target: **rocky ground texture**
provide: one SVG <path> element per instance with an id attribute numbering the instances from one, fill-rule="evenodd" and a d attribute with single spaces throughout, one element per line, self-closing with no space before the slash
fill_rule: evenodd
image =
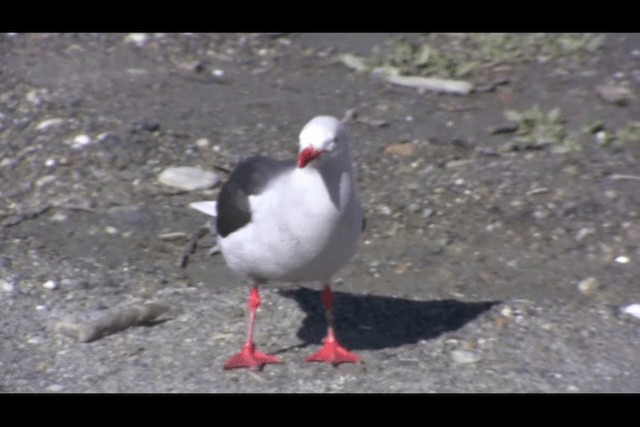
<path id="1" fill-rule="evenodd" d="M 0 35 L 0 392 L 640 392 L 640 151 L 640 35 L 432 34 L 4 34 Z M 240 348 L 245 332 L 247 284 L 230 272 L 220 255 L 207 255 L 214 238 L 204 236 L 184 269 L 178 263 L 185 244 L 207 218 L 188 207 L 190 202 L 214 198 L 229 169 L 244 155 L 262 153 L 284 158 L 294 155 L 301 126 L 320 113 L 348 119 L 358 180 L 368 220 L 359 253 L 336 279 L 337 332 L 345 346 L 361 354 L 364 364 L 333 366 L 301 363 L 303 357 L 318 349 L 325 327 L 318 284 L 264 286 L 255 340 L 263 350 L 278 353 L 285 362 L 257 372 L 221 369 L 225 359 Z M 167 311 L 138 325 L 83 340 L 62 328 L 145 303 L 157 303 Z"/>

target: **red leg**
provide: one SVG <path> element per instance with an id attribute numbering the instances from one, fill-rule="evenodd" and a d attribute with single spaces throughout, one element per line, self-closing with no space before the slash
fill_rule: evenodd
<path id="1" fill-rule="evenodd" d="M 276 356 L 268 355 L 264 353 L 257 351 L 253 340 L 253 336 L 256 312 L 261 302 L 258 290 L 258 286 L 254 285 L 250 291 L 248 300 L 249 314 L 249 318 L 247 330 L 246 340 L 240 352 L 228 359 L 224 366 L 225 370 L 230 369 L 247 367 L 256 370 L 269 363 L 280 363 L 280 359 Z"/>
<path id="2" fill-rule="evenodd" d="M 327 335 L 323 340 L 323 346 L 319 351 L 304 359 L 305 362 L 324 362 L 333 364 L 334 366 L 343 363 L 360 363 L 361 359 L 355 354 L 350 352 L 341 346 L 335 335 L 333 324 L 334 323 L 332 310 L 333 300 L 333 294 L 330 285 L 326 284 L 322 293 L 322 300 L 328 325 Z"/>

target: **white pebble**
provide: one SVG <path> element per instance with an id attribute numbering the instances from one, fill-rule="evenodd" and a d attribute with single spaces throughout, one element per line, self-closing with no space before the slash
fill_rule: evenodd
<path id="1" fill-rule="evenodd" d="M 622 255 L 615 258 L 615 262 L 623 264 L 626 264 L 630 262 L 630 258 Z"/>
<path id="2" fill-rule="evenodd" d="M 473 353 L 469 351 L 463 350 L 455 350 L 451 352 L 452 359 L 455 363 L 462 364 L 471 364 L 477 362 L 479 359 L 479 357 Z"/>
<path id="3" fill-rule="evenodd" d="M 36 126 L 36 130 L 45 130 L 49 128 L 49 127 L 56 126 L 64 122 L 64 120 L 60 118 L 50 118 L 52 119 L 47 119 L 42 121 Z"/>
<path id="4" fill-rule="evenodd" d="M 622 311 L 624 314 L 628 314 L 634 317 L 639 318 L 640 318 L 640 304 L 636 303 L 623 307 Z"/>
<path id="5" fill-rule="evenodd" d="M 118 229 L 116 227 L 112 226 L 106 226 L 104 230 L 105 230 L 105 232 L 111 235 L 114 235 L 118 233 Z"/>
<path id="6" fill-rule="evenodd" d="M 606 142 L 608 136 L 606 131 L 602 130 L 597 132 L 596 132 L 594 136 L 595 139 L 598 144 L 602 144 Z"/>
<path id="7" fill-rule="evenodd" d="M 199 147 L 200 148 L 206 148 L 209 144 L 209 143 L 208 139 L 204 138 L 201 138 L 195 141 L 195 145 Z"/>
<path id="8" fill-rule="evenodd" d="M 127 43 L 134 44 L 140 47 L 144 45 L 147 41 L 148 40 L 148 36 L 144 33 L 129 33 L 124 39 L 124 43 Z"/>
<path id="9" fill-rule="evenodd" d="M 222 77 L 224 75 L 224 71 L 220 69 L 214 69 L 213 71 L 212 69 L 212 74 L 216 77 Z"/>
<path id="10" fill-rule="evenodd" d="M 501 315 L 505 317 L 509 317 L 513 316 L 513 311 L 510 307 L 506 306 L 507 307 L 502 308 L 500 312 Z"/>
<path id="11" fill-rule="evenodd" d="M 194 167 L 168 167 L 159 174 L 158 179 L 161 183 L 172 187 L 179 188 L 184 190 L 191 191 L 211 188 L 220 182 L 220 178 L 216 173 L 204 170 Z"/>
<path id="12" fill-rule="evenodd" d="M 49 281 L 44 282 L 42 286 L 46 289 L 53 290 L 57 288 L 57 286 L 56 282 L 52 280 L 47 280 Z"/>
<path id="13" fill-rule="evenodd" d="M 56 166 L 57 162 L 56 159 L 52 158 L 50 158 L 45 161 L 45 166 L 50 168 Z"/>
<path id="14" fill-rule="evenodd" d="M 49 386 L 46 389 L 47 392 L 60 392 L 65 388 L 61 385 L 57 384 L 53 384 Z"/>
<path id="15" fill-rule="evenodd" d="M 380 214 L 387 216 L 391 215 L 392 211 L 390 207 L 386 205 L 380 205 L 378 208 Z"/>
<path id="16" fill-rule="evenodd" d="M 41 100 L 38 95 L 39 90 L 35 89 L 30 91 L 26 94 L 26 100 L 31 103 L 38 105 L 40 104 Z"/>
<path id="17" fill-rule="evenodd" d="M 1 279 L 3 280 L 0 280 L 0 287 L 3 291 L 8 292 L 13 292 L 15 289 L 15 285 L 13 282 L 9 282 L 5 280 Z"/>
<path id="18" fill-rule="evenodd" d="M 73 148 L 81 148 L 91 143 L 92 142 L 91 138 L 88 135 L 82 134 L 75 136 L 71 142 L 72 149 Z"/>
<path id="19" fill-rule="evenodd" d="M 599 285 L 597 278 L 593 277 L 589 277 L 582 280 L 578 283 L 578 290 L 582 293 L 586 295 L 592 294 L 594 292 L 598 289 Z"/>
<path id="20" fill-rule="evenodd" d="M 36 337 L 32 337 L 28 339 L 27 338 L 27 343 L 32 344 L 36 344 L 40 343 L 40 339 Z"/>

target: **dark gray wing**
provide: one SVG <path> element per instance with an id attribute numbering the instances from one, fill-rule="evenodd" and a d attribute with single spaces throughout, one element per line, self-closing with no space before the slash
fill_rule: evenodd
<path id="1" fill-rule="evenodd" d="M 241 228 L 251 221 L 251 213 L 248 196 L 260 194 L 271 180 L 287 170 L 293 170 L 295 166 L 295 161 L 282 161 L 263 156 L 254 156 L 242 160 L 232 172 L 227 181 L 222 187 L 217 200 L 217 218 L 216 223 L 218 234 L 224 237 Z"/>

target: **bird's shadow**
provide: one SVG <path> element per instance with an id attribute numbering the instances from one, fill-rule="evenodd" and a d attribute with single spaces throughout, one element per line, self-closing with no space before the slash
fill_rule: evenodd
<path id="1" fill-rule="evenodd" d="M 334 291 L 334 314 L 337 336 L 346 347 L 353 350 L 364 349 L 374 350 L 400 346 L 436 337 L 444 333 L 457 330 L 498 303 L 500 301 L 472 302 L 462 302 L 453 300 L 419 301 L 393 297 L 365 295 L 359 295 Z M 278 292 L 285 297 L 295 300 L 307 315 L 297 335 L 303 342 L 302 347 L 312 344 L 319 344 L 326 333 L 326 323 L 319 291 L 302 287 L 295 289 L 283 289 Z"/>

